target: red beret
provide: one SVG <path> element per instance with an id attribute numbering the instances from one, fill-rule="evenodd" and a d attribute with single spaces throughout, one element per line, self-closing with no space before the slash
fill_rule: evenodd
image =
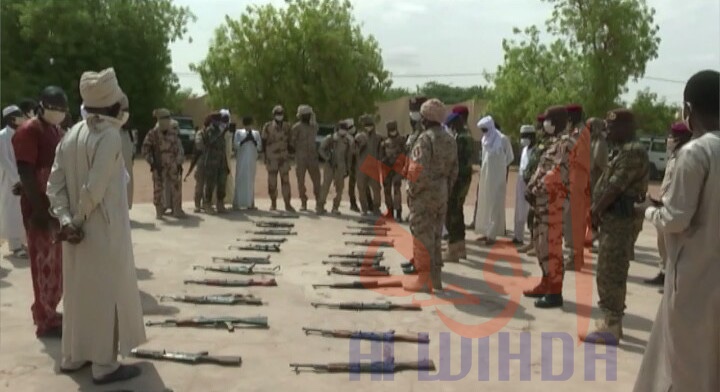
<path id="1" fill-rule="evenodd" d="M 577 104 L 571 104 L 566 107 L 566 108 L 569 113 L 580 113 L 583 111 L 583 107 L 581 105 Z"/>
<path id="2" fill-rule="evenodd" d="M 540 113 L 542 114 L 537 115 L 536 120 L 539 122 L 544 122 L 546 118 L 544 113 Z"/>
<path id="3" fill-rule="evenodd" d="M 691 132 L 684 122 L 676 122 L 671 126 L 671 130 L 673 133 L 680 134 L 691 133 Z"/>
<path id="4" fill-rule="evenodd" d="M 458 106 L 454 106 L 451 113 L 463 115 L 467 115 L 469 114 L 469 110 L 467 106 L 461 105 L 456 105 Z"/>

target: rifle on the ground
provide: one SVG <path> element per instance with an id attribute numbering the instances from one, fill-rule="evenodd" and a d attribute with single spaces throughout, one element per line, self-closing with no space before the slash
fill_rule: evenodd
<path id="1" fill-rule="evenodd" d="M 259 221 L 261 222 L 256 222 L 256 227 L 269 228 L 294 228 L 296 224 L 292 223 L 281 222 L 265 221 Z"/>
<path id="2" fill-rule="evenodd" d="M 256 243 L 283 243 L 287 241 L 287 239 L 285 238 L 258 238 L 244 239 L 238 238 L 237 241 L 242 241 Z"/>
<path id="3" fill-rule="evenodd" d="M 394 240 L 388 240 L 390 241 L 382 240 L 366 240 L 362 241 L 345 241 L 345 245 L 351 245 L 372 247 L 383 247 L 394 248 Z"/>
<path id="4" fill-rule="evenodd" d="M 249 230 L 245 232 L 248 233 L 258 235 L 282 236 L 286 236 L 297 235 L 297 233 L 292 231 L 288 229 L 267 229 L 269 230 L 253 231 Z"/>
<path id="5" fill-rule="evenodd" d="M 161 302 L 168 300 L 179 302 L 197 304 L 237 305 L 255 305 L 259 306 L 263 304 L 262 300 L 251 295 L 233 294 L 221 294 L 219 295 L 196 296 L 182 295 L 174 295 L 160 296 L 159 298 Z"/>
<path id="6" fill-rule="evenodd" d="M 333 274 L 347 276 L 389 276 L 390 274 L 388 267 L 382 266 L 376 265 L 378 266 L 372 266 L 369 268 L 354 268 L 344 269 L 336 267 L 332 267 L 327 273 L 329 275 Z"/>
<path id="7" fill-rule="evenodd" d="M 269 252 L 278 253 L 281 252 L 280 245 L 276 244 L 265 244 L 261 245 L 257 244 L 240 246 L 232 245 L 227 248 L 234 250 L 254 251 L 261 252 Z"/>
<path id="8" fill-rule="evenodd" d="M 371 253 L 367 252 L 354 252 L 343 254 L 330 254 L 329 257 L 332 258 L 360 259 L 373 259 L 384 260 L 384 254 L 381 250 L 380 252 Z"/>
<path id="9" fill-rule="evenodd" d="M 203 279 L 201 280 L 185 280 L 183 284 L 190 284 L 210 286 L 217 287 L 276 287 L 277 283 L 275 279 L 263 280 L 248 279 L 244 280 L 211 279 Z"/>
<path id="10" fill-rule="evenodd" d="M 402 282 L 398 280 L 388 281 L 373 280 L 371 281 L 357 281 L 349 283 L 320 284 L 313 284 L 313 289 L 321 288 L 344 289 L 369 289 L 380 288 L 403 287 Z"/>
<path id="11" fill-rule="evenodd" d="M 380 231 L 387 232 L 391 230 L 391 228 L 387 227 L 366 226 L 348 226 L 347 228 L 349 229 L 365 231 Z"/>
<path id="12" fill-rule="evenodd" d="M 252 264 L 248 266 L 194 266 L 193 269 L 195 270 L 199 269 L 207 271 L 236 274 L 247 275 L 262 274 L 273 275 L 280 270 L 280 265 L 272 268 L 266 268 L 259 270 L 255 270 L 255 264 Z"/>
<path id="13" fill-rule="evenodd" d="M 202 363 L 219 365 L 224 366 L 241 366 L 243 360 L 238 356 L 219 356 L 209 355 L 209 352 L 188 353 L 180 352 L 174 352 L 163 350 L 161 351 L 147 350 L 135 348 L 131 350 L 131 355 L 137 358 L 156 360 L 164 360 L 171 361 L 194 364 L 202 364 Z"/>
<path id="14" fill-rule="evenodd" d="M 435 371 L 434 361 L 426 359 L 418 362 L 394 362 L 394 360 L 381 361 L 368 363 L 340 363 L 318 364 L 305 364 L 291 363 L 290 366 L 296 373 L 300 373 L 300 368 L 307 368 L 316 373 L 363 373 L 386 374 L 410 370 L 423 371 Z"/>
<path id="15" fill-rule="evenodd" d="M 267 265 L 271 264 L 270 255 L 266 257 L 212 257 L 213 262 L 221 262 L 239 264 L 249 264 L 254 265 L 256 264 Z"/>
<path id="16" fill-rule="evenodd" d="M 356 260 L 351 260 L 329 261 L 327 260 L 322 262 L 323 265 L 335 265 L 345 267 L 357 267 L 355 268 L 365 267 L 369 268 L 370 267 L 377 268 L 381 262 L 380 260 L 376 259 L 369 263 L 364 261 Z"/>
<path id="17" fill-rule="evenodd" d="M 371 219 L 358 219 L 355 223 L 373 226 L 384 226 L 387 224 L 384 220 L 378 219 L 379 220 Z"/>
<path id="18" fill-rule="evenodd" d="M 423 310 L 421 306 L 413 304 L 405 305 L 394 304 L 390 302 L 371 303 L 351 302 L 345 302 L 341 303 L 310 303 L 314 307 L 324 307 L 333 309 L 350 310 L 360 311 L 363 310 L 376 310 L 389 311 L 394 310 L 417 311 Z"/>
<path id="19" fill-rule="evenodd" d="M 302 327 L 306 335 L 313 334 L 317 334 L 326 337 L 367 340 L 376 341 L 388 341 L 420 343 L 430 343 L 429 335 L 425 333 L 421 333 L 416 336 L 412 335 L 407 335 L 395 334 L 394 330 L 386 332 L 370 332 L 343 330 L 328 330 Z"/>
<path id="20" fill-rule="evenodd" d="M 244 325 L 261 328 L 268 328 L 267 317 L 258 316 L 258 317 L 241 318 L 235 317 L 218 317 L 208 318 L 202 317 L 183 319 L 170 319 L 155 322 L 151 321 L 146 322 L 145 326 L 183 327 L 197 327 L 216 328 L 225 327 L 230 332 L 234 332 L 235 327 L 239 325 Z"/>
<path id="21" fill-rule="evenodd" d="M 273 213 L 268 216 L 274 219 L 299 219 L 300 216 L 296 214 L 277 213 Z"/>
<path id="22" fill-rule="evenodd" d="M 352 232 L 344 232 L 341 234 L 345 235 L 360 236 L 381 237 L 388 237 L 390 233 L 386 232 L 381 233 L 377 232 L 378 233 L 371 231 L 354 231 Z"/>

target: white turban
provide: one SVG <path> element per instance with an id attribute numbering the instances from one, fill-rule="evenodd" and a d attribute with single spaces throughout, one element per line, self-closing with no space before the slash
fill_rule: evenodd
<path id="1" fill-rule="evenodd" d="M 220 115 L 224 117 L 230 117 L 230 111 L 227 109 L 221 109 L 219 112 Z"/>
<path id="2" fill-rule="evenodd" d="M 520 134 L 535 134 L 535 130 L 534 126 L 530 125 L 523 125 L 520 129 Z"/>
<path id="3" fill-rule="evenodd" d="M 497 129 L 495 125 L 494 119 L 490 116 L 485 117 L 481 118 L 477 124 L 477 127 L 487 129 L 487 132 L 483 132 L 482 141 L 482 147 L 484 152 L 489 152 L 496 151 L 502 147 L 501 133 Z"/>
<path id="4" fill-rule="evenodd" d="M 84 103 L 89 107 L 98 108 L 109 107 L 121 101 L 126 96 L 118 84 L 115 72 L 113 68 L 109 68 L 99 72 L 95 72 L 89 71 L 82 74 L 79 85 L 80 93 Z"/>
<path id="5" fill-rule="evenodd" d="M 431 99 L 422 104 L 420 111 L 421 116 L 427 120 L 440 124 L 444 122 L 447 116 L 445 106 L 440 100 L 436 99 Z"/>

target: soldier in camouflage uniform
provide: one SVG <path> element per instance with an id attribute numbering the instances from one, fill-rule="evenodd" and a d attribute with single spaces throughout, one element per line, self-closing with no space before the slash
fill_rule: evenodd
<path id="1" fill-rule="evenodd" d="M 289 123 L 285 121 L 283 106 L 278 105 L 273 108 L 273 120 L 265 124 L 262 129 L 261 134 L 262 143 L 265 153 L 265 162 L 268 172 L 268 189 L 271 200 L 271 210 L 277 210 L 277 205 L 276 201 L 278 195 L 277 182 L 278 173 L 280 177 L 282 193 L 286 211 L 295 212 L 291 204 L 291 192 L 289 179 L 290 163 L 290 133 L 291 131 Z"/>
<path id="2" fill-rule="evenodd" d="M 563 204 L 568 192 L 569 182 L 569 156 L 571 143 L 569 133 L 568 112 L 564 106 L 554 106 L 547 109 L 543 126 L 548 138 L 544 143 L 550 144 L 541 157 L 536 171 L 530 180 L 526 192 L 526 199 L 530 200 L 534 206 L 535 214 L 534 224 L 537 238 L 535 242 L 537 256 L 543 275 L 541 281 L 535 288 L 525 291 L 524 296 L 532 298 L 538 298 L 535 303 L 536 308 L 554 308 L 563 306 L 562 290 L 564 273 L 562 246 L 562 222 Z"/>
<path id="3" fill-rule="evenodd" d="M 598 180 L 593 200 L 592 213 L 593 226 L 598 227 L 600 237 L 599 242 L 600 246 L 597 267 L 597 284 L 599 300 L 598 304 L 603 314 L 603 319 L 599 320 L 595 330 L 586 335 L 579 337 L 583 340 L 612 345 L 617 345 L 622 337 L 622 319 L 624 315 L 628 273 L 636 232 L 636 222 L 638 214 L 635 210 L 635 203 L 643 201 L 648 190 L 649 166 L 647 151 L 635 138 L 635 122 L 633 113 L 626 109 L 617 109 L 608 113 L 606 120 L 608 131 L 608 140 L 614 144 L 618 152 L 611 160 L 607 169 Z"/>
<path id="4" fill-rule="evenodd" d="M 409 186 L 408 197 L 411 202 L 410 225 L 413 236 L 413 257 L 418 275 L 418 279 L 404 282 L 405 290 L 413 292 L 442 290 L 441 272 L 442 264 L 441 243 L 442 231 L 448 204 L 449 194 L 457 178 L 458 172 L 457 145 L 453 137 L 441 127 L 446 118 L 445 104 L 434 98 L 422 104 L 420 111 L 425 131 L 418 136 L 410 156 L 408 167 L 408 178 Z"/>
<path id="5" fill-rule="evenodd" d="M 350 161 L 351 161 L 349 172 L 350 172 L 348 182 L 348 193 L 351 211 L 360 212 L 360 210 L 357 204 L 356 194 L 357 158 L 357 152 L 354 146 L 354 139 L 357 133 L 357 129 L 352 118 L 348 118 L 340 122 L 348 125 L 348 134 L 353 140 L 353 147 L 350 153 L 351 155 Z"/>
<path id="6" fill-rule="evenodd" d="M 420 112 L 421 105 L 429 99 L 423 96 L 409 98 L 409 112 L 411 128 L 405 144 L 405 151 L 411 152 L 418 137 L 423 131 Z M 406 160 L 403 176 L 407 180 L 407 174 L 409 169 L 410 159 Z M 406 191 L 409 191 L 410 183 L 405 179 Z M 408 195 L 407 200 L 409 209 L 413 209 L 410 205 L 410 198 Z"/>
<path id="7" fill-rule="evenodd" d="M 386 218 L 395 218 L 397 222 L 402 222 L 402 196 L 401 192 L 402 182 L 402 177 L 401 173 L 405 165 L 405 138 L 399 134 L 398 129 L 397 121 L 391 121 L 386 124 L 388 138 L 382 142 L 381 151 L 381 160 L 384 165 L 383 170 L 383 184 L 385 200 L 387 211 L 385 215 Z"/>
<path id="8" fill-rule="evenodd" d="M 535 147 L 533 148 L 529 157 L 528 165 L 523 174 L 523 178 L 526 184 L 529 184 L 530 180 L 537 170 L 540 159 L 549 146 L 549 136 L 545 133 L 543 124 L 545 120 L 545 113 L 537 115 L 535 127 L 537 138 Z M 518 249 L 518 253 L 526 253 L 530 256 L 536 256 L 535 247 L 537 240 L 537 230 L 535 230 L 535 204 L 533 198 L 526 199 L 530 205 L 527 221 L 530 231 L 531 239 L 529 244 Z"/>
<path id="9" fill-rule="evenodd" d="M 156 109 L 153 115 L 158 119 L 155 127 L 148 132 L 144 140 L 141 151 L 143 156 L 150 165 L 152 171 L 153 187 L 153 203 L 156 209 L 156 219 L 162 219 L 164 211 L 165 185 L 172 184 L 170 195 L 174 216 L 180 218 L 185 216 L 182 207 L 181 189 L 182 155 L 178 153 L 182 148 L 178 133 L 173 132 L 170 112 L 166 109 Z"/>
<path id="10" fill-rule="evenodd" d="M 174 184 L 175 179 L 164 177 L 164 203 L 165 214 L 172 213 L 173 209 L 173 197 L 174 189 L 178 189 L 182 190 L 182 183 Z M 180 162 L 179 175 L 177 180 L 180 181 L 183 173 L 182 164 L 185 160 L 184 150 L 181 143 L 177 152 L 178 156 L 178 162 Z M 179 138 L 180 133 L 179 124 L 176 120 L 171 120 L 171 132 L 177 134 Z M 180 200 L 182 200 L 182 195 L 180 195 Z"/>
<path id="11" fill-rule="evenodd" d="M 348 177 L 350 171 L 353 145 L 353 138 L 348 135 L 349 124 L 344 121 L 339 123 L 335 133 L 326 137 L 322 142 L 318 152 L 323 161 L 323 184 L 318 203 L 318 213 L 325 213 L 325 207 L 331 184 L 335 184 L 335 197 L 333 201 L 333 206 L 332 213 L 336 215 L 340 215 L 339 207 L 341 202 L 345 178 Z"/>
<path id="12" fill-rule="evenodd" d="M 204 122 L 204 125 L 201 129 L 199 126 L 194 135 L 194 140 L 193 161 L 195 165 L 193 176 L 195 180 L 194 197 L 194 206 L 195 204 L 194 212 L 198 213 L 202 211 L 205 187 L 205 183 L 203 163 L 201 158 L 202 154 L 201 148 L 202 146 L 202 139 L 206 128 L 210 126 L 212 114 L 207 116 Z"/>
<path id="13" fill-rule="evenodd" d="M 313 191 L 316 203 L 316 209 L 320 212 L 318 206 L 321 190 L 321 181 L 320 168 L 318 158 L 318 153 L 316 147 L 316 139 L 318 131 L 318 126 L 315 120 L 315 116 L 311 107 L 307 105 L 300 105 L 297 112 L 298 122 L 293 125 L 291 132 L 291 139 L 290 144 L 294 149 L 296 165 L 295 169 L 298 183 L 298 190 L 301 201 L 301 211 L 307 211 L 307 198 L 305 182 L 305 174 L 309 174 L 313 187 Z"/>
<path id="14" fill-rule="evenodd" d="M 456 106 L 446 122 L 453 132 L 457 147 L 458 167 L 458 176 L 449 196 L 445 223 L 449 236 L 447 252 L 443 256 L 443 262 L 459 262 L 461 258 L 466 258 L 465 235 L 464 202 L 469 191 L 472 178 L 472 160 L 474 153 L 474 141 L 467 127 L 469 112 L 468 108 L 464 106 Z"/>
<path id="15" fill-rule="evenodd" d="M 358 193 L 360 200 L 362 214 L 367 215 L 371 213 L 380 217 L 381 190 L 379 181 L 381 176 L 379 163 L 380 147 L 382 143 L 382 137 L 377 134 L 374 121 L 372 115 L 366 114 L 360 118 L 362 129 L 355 137 L 355 145 L 357 152 L 357 181 Z M 372 193 L 372 198 L 368 198 L 369 189 Z M 366 174 L 366 170 L 374 173 L 375 175 Z"/>
<path id="16" fill-rule="evenodd" d="M 221 115 L 219 113 L 212 115 L 210 126 L 205 129 L 200 138 L 200 142 L 198 146 L 202 154 L 200 160 L 202 163 L 203 176 L 205 180 L 204 204 L 203 208 L 207 214 L 221 213 L 226 212 L 225 206 L 226 182 L 229 171 L 226 155 L 226 140 L 225 136 L 227 128 L 229 124 L 229 118 Z M 216 200 L 216 210 L 212 207 L 211 200 Z"/>

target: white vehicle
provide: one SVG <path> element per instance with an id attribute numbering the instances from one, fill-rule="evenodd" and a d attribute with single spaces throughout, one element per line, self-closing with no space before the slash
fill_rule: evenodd
<path id="1" fill-rule="evenodd" d="M 650 164 L 650 180 L 660 180 L 663 178 L 666 167 L 668 157 L 666 137 L 660 137 L 654 136 L 652 137 L 643 137 L 639 138 L 639 142 L 645 146 L 647 150 Z"/>

